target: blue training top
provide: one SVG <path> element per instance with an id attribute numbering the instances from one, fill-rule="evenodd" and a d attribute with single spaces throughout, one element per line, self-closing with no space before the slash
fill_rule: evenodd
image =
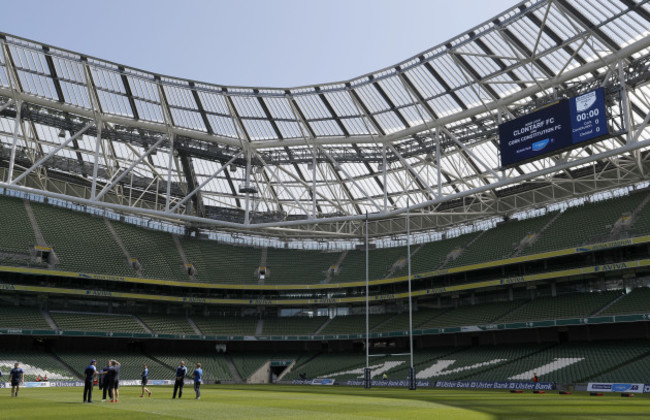
<path id="1" fill-rule="evenodd" d="M 19 381 L 21 380 L 21 376 L 23 373 L 23 369 L 21 368 L 14 368 L 10 371 L 10 375 L 11 381 Z"/>
<path id="2" fill-rule="evenodd" d="M 187 372 L 187 367 L 185 366 L 179 366 L 176 371 L 176 378 L 183 378 L 186 376 Z"/>
<path id="3" fill-rule="evenodd" d="M 149 374 L 149 372 L 148 368 L 144 368 L 143 372 L 142 370 L 141 378 L 143 379 L 147 379 Z"/>
<path id="4" fill-rule="evenodd" d="M 202 380 L 202 375 L 203 373 L 201 368 L 196 368 L 193 373 L 194 378 L 194 382 L 196 382 L 200 383 Z"/>
<path id="5" fill-rule="evenodd" d="M 91 381 L 92 381 L 94 377 L 96 372 L 96 368 L 95 366 L 91 364 L 86 368 L 84 372 L 85 374 L 85 379 Z"/>

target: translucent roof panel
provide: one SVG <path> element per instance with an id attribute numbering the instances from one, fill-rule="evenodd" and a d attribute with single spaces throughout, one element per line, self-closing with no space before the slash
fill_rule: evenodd
<path id="1" fill-rule="evenodd" d="M 205 183 L 200 192 L 203 204 L 234 218 L 246 210 L 246 193 L 252 201 L 248 210 L 273 213 L 268 218 L 311 218 L 314 213 L 354 217 L 404 207 L 408 201 L 424 212 L 436 212 L 444 201 L 458 213 L 486 213 L 517 202 L 533 203 L 541 197 L 586 192 L 645 178 L 644 164 L 633 164 L 630 150 L 617 155 L 619 149 L 650 138 L 646 113 L 650 112 L 650 70 L 650 3 L 618 0 L 527 0 L 473 28 L 459 28 L 459 35 L 391 66 L 346 80 L 293 88 L 237 87 L 194 81 L 138 69 L 4 34 L 0 38 L 0 106 L 0 136 L 4 156 L 12 149 L 16 100 L 22 102 L 23 122 L 16 139 L 18 159 L 23 166 L 57 147 L 87 123 L 92 129 L 60 150 L 48 165 L 64 173 L 68 168 L 87 183 L 95 157 L 97 125 L 102 125 L 104 138 L 100 141 L 100 177 L 116 177 L 131 165 L 139 188 L 165 182 L 171 171 L 174 187 L 172 202 L 182 201 L 188 185 Z M 604 87 L 612 136 L 508 168 L 500 168 L 498 124 L 600 86 Z M 167 140 L 149 157 L 142 156 L 155 140 L 174 138 L 171 164 Z M 627 127 L 621 89 L 628 93 L 631 127 Z M 470 196 L 458 209 L 456 197 Z M 190 213 L 188 209 L 179 209 L 178 218 Z M 212 177 L 229 160 L 230 167 Z"/>

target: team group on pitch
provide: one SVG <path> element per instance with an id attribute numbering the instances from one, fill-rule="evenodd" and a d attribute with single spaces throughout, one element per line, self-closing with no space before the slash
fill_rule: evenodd
<path id="1" fill-rule="evenodd" d="M 100 371 L 97 370 L 95 358 L 84 371 L 84 382 L 83 403 L 93 403 L 92 396 L 94 385 L 98 384 L 103 391 L 103 401 L 107 401 L 107 393 L 111 403 L 119 402 L 120 363 L 115 360 L 109 360 L 106 366 Z M 178 398 L 182 397 L 184 382 L 188 369 L 182 360 L 176 370 L 173 394 L 174 400 L 178 393 Z M 19 363 L 15 363 L 14 368 L 10 371 L 11 388 L 11 397 L 17 397 L 20 386 L 24 381 L 24 371 L 19 367 Z M 201 363 L 197 363 L 193 373 L 194 387 L 196 395 L 195 399 L 200 399 L 200 387 L 202 380 L 203 372 L 201 367 Z M 140 398 L 144 398 L 145 392 L 149 397 L 153 394 L 147 387 L 149 374 L 149 370 L 146 364 L 143 364 L 143 370 L 141 374 L 141 384 L 142 390 Z"/>
<path id="2" fill-rule="evenodd" d="M 95 358 L 88 367 L 84 370 L 84 389 L 83 402 L 91 403 L 93 387 L 97 382 L 103 391 L 103 396 L 102 401 L 106 401 L 107 393 L 111 403 L 119 402 L 119 396 L 120 364 L 117 360 L 109 360 L 107 365 L 100 371 L 97 370 Z M 184 382 L 188 369 L 182 360 L 176 370 L 173 394 L 173 399 L 178 393 L 178 398 L 182 397 Z M 197 363 L 193 373 L 194 387 L 196 395 L 195 399 L 200 399 L 200 387 L 202 380 L 203 372 L 201 367 L 201 363 Z M 143 364 L 143 370 L 141 374 L 141 384 L 142 390 L 140 398 L 144 397 L 145 393 L 150 397 L 152 393 L 147 387 L 149 374 L 149 370 L 146 364 Z"/>

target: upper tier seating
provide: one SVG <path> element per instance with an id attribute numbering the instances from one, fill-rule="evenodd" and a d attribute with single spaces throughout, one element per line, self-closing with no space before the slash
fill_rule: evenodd
<path id="1" fill-rule="evenodd" d="M 125 223 L 115 222 L 111 222 L 112 225 L 128 251 L 131 257 L 137 259 L 141 266 L 142 277 L 149 278 L 185 281 L 189 281 L 190 278 L 184 270 L 183 262 L 179 254 L 171 234 L 164 232 L 141 228 Z"/>
<path id="2" fill-rule="evenodd" d="M 475 232 L 448 239 L 423 244 L 421 248 L 411 257 L 411 273 L 413 274 L 436 270 L 441 267 L 450 253 L 455 250 L 463 248 L 473 240 L 481 232 Z M 406 265 L 394 274 L 400 276 L 409 274 Z M 414 252 L 417 246 L 411 246 L 411 252 Z"/>
<path id="3" fill-rule="evenodd" d="M 266 267 L 269 273 L 264 282 L 266 284 L 314 284 L 323 283 L 327 276 L 328 269 L 335 264 L 341 254 L 338 252 L 331 252 L 325 253 L 317 251 L 287 249 L 267 248 L 267 252 Z M 331 282 L 338 282 L 334 280 Z"/>
<path id="4" fill-rule="evenodd" d="M 20 263 L 16 260 L 2 254 L 5 252 L 21 254 L 27 256 L 30 254 L 30 248 L 36 245 L 36 241 L 33 230 L 22 199 L 3 196 L 0 199 L 0 264 L 15 265 Z"/>
<path id="5" fill-rule="evenodd" d="M 492 229 L 486 231 L 457 259 L 446 266 L 448 267 L 456 267 L 469 265 L 484 262 L 506 259 L 512 256 L 515 252 L 521 241 L 529 235 L 539 232 L 558 213 L 552 212 L 540 217 L 521 220 L 514 220 L 503 223 Z"/>
<path id="6" fill-rule="evenodd" d="M 366 278 L 366 252 L 362 250 L 331 252 L 289 249 L 262 248 L 228 245 L 209 240 L 181 237 L 179 250 L 171 233 L 148 229 L 125 223 L 109 221 L 118 236 L 113 235 L 103 218 L 50 205 L 30 202 L 45 242 L 53 247 L 60 261 L 54 268 L 61 270 L 183 281 L 193 281 L 223 284 L 256 284 L 279 285 L 361 282 Z M 647 211 L 634 212 L 648 196 L 644 191 L 624 197 L 569 208 L 559 215 L 553 213 L 520 221 L 510 221 L 484 232 L 476 232 L 449 239 L 412 246 L 412 274 L 502 259 L 515 255 L 521 240 L 531 234 L 539 233 L 537 240 L 529 247 L 523 248 L 518 255 L 526 255 L 578 246 L 595 241 L 611 240 L 613 227 L 624 214 L 637 214 L 631 230 L 637 234 L 650 232 L 642 232 Z M 0 264 L 29 265 L 29 252 L 36 240 L 23 200 L 0 195 L 0 210 L 5 218 L 0 227 Z M 371 280 L 407 275 L 407 247 L 380 248 L 369 251 L 369 276 Z M 182 255 L 197 269 L 194 277 L 188 274 Z M 135 270 L 127 259 L 126 253 L 140 263 L 140 270 Z M 260 280 L 258 272 L 262 265 L 269 270 L 266 279 Z M 456 249 L 460 252 L 456 259 L 449 258 Z"/>
<path id="7" fill-rule="evenodd" d="M 399 260 L 407 257 L 407 247 L 398 247 L 396 248 L 379 248 L 369 251 L 368 260 L 368 275 L 370 280 L 373 280 L 385 278 L 394 264 Z M 365 281 L 366 277 L 366 252 L 362 250 L 349 250 L 339 267 L 339 273 L 332 278 L 332 283 L 358 282 Z"/>
<path id="8" fill-rule="evenodd" d="M 135 276 L 135 271 L 129 267 L 126 257 L 113 237 L 105 223 L 104 219 L 44 204 L 32 203 L 31 205 L 39 227 L 47 244 L 53 248 L 59 260 L 56 268 L 62 270 L 126 276 Z"/>
<path id="9" fill-rule="evenodd" d="M 225 284 L 257 284 L 259 280 L 255 272 L 259 268 L 261 257 L 261 252 L 260 248 L 255 248 L 222 244 L 215 241 L 186 238 L 180 238 L 180 242 L 188 260 L 197 269 L 196 280 L 202 282 Z"/>
<path id="10" fill-rule="evenodd" d="M 638 193 L 633 195 L 592 203 L 587 203 L 581 206 L 571 207 L 567 209 L 544 231 L 540 237 L 531 247 L 524 250 L 521 255 L 526 255 L 574 247 L 596 241 L 608 240 L 608 235 L 617 221 L 626 213 L 632 213 L 646 197 L 647 193 Z"/>

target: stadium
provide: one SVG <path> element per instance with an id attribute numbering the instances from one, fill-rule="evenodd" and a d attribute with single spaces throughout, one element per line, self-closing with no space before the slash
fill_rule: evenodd
<path id="1" fill-rule="evenodd" d="M 384 418 L 428 418 L 436 412 L 446 418 L 511 418 L 516 414 L 581 415 L 640 418 L 649 413 L 650 365 L 650 5 L 646 0 L 527 0 L 446 42 L 389 67 L 348 80 L 293 88 L 224 86 L 153 73 L 0 31 L 0 371 L 5 376 L 17 361 L 24 369 L 26 386 L 49 388 L 20 391 L 39 408 L 67 398 L 81 403 L 80 392 L 66 387 L 78 384 L 90 359 L 121 361 L 123 383 L 138 386 L 142 364 L 148 364 L 152 381 L 168 385 L 180 360 L 203 363 L 205 394 L 224 395 L 260 411 L 228 412 L 227 419 L 308 415 L 318 418 L 383 417 L 375 411 L 385 407 Z M 159 413 L 188 418 L 216 416 L 213 412 L 194 412 L 192 406 L 159 406 L 124 403 L 133 419 Z M 69 405 L 62 408 L 80 417 L 91 412 Z M 401 413 L 391 398 L 414 404 Z M 606 398 L 631 393 L 641 397 L 634 400 Z M 528 399 L 503 396 L 523 389 Z M 532 393 L 578 393 L 566 398 Z M 115 406 L 92 406 L 94 416 Z M 588 393 L 606 393 L 596 405 Z M 28 415 L 13 407 L 9 418 Z M 312 402 L 292 408 L 292 399 Z M 47 374 L 48 384 L 33 382 Z"/>

